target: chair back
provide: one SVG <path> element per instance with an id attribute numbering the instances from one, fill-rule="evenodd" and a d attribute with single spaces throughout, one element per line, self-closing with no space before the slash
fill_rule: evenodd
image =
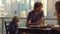
<path id="1" fill-rule="evenodd" d="M 5 26 L 6 34 L 9 34 L 8 29 L 9 23 L 10 22 L 4 21 Z"/>

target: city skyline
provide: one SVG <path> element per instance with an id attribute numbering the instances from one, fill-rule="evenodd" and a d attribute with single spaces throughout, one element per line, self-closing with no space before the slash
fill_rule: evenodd
<path id="1" fill-rule="evenodd" d="M 20 17 L 25 10 L 25 12 L 28 12 L 32 10 L 33 6 L 36 1 L 34 1 L 33 0 L 31 1 L 31 0 L 29 0 L 29 2 L 27 0 L 22 0 L 22 1 L 21 0 L 0 0 L 0 1 L 2 1 L 2 3 L 4 6 L 2 6 L 4 8 L 4 11 L 3 12 L 5 12 L 6 17 L 13 17 L 15 13 L 15 11 L 17 11 L 17 16 L 19 16 Z M 55 4 L 55 2 L 60 0 L 56 0 L 54 1 L 54 0 L 46 0 L 46 1 L 43 1 L 43 0 L 42 1 L 40 0 L 40 2 L 42 2 L 44 7 L 44 13 L 46 17 L 52 17 L 53 18 L 53 17 L 56 17 L 54 15 L 55 8 L 53 8 Z M 0 14 L 2 11 L 0 11 Z M 39 0 L 37 0 L 38 2 Z M 26 13 L 25 15 L 27 15 Z M 54 3 L 52 4 L 52 3 Z M 24 7 L 24 6 L 26 6 Z M 29 3 L 30 2 L 30 3 Z M 47 2 L 47 3 L 46 3 Z M 44 4 L 45 3 L 45 4 Z M 33 5 L 32 5 L 33 4 Z M 46 4 L 46 5 L 45 4 Z"/>

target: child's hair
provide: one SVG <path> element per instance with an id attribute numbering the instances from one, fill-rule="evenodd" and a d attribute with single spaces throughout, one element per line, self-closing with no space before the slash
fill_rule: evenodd
<path id="1" fill-rule="evenodd" d="M 12 22 L 19 22 L 19 18 L 16 16 L 14 16 L 12 20 Z"/>
<path id="2" fill-rule="evenodd" d="M 55 8 L 57 12 L 57 14 L 60 13 L 60 1 L 57 1 L 55 5 Z"/>
<path id="3" fill-rule="evenodd" d="M 36 9 L 36 8 L 41 6 L 42 8 L 43 4 L 40 2 L 36 2 L 34 5 L 34 9 Z"/>

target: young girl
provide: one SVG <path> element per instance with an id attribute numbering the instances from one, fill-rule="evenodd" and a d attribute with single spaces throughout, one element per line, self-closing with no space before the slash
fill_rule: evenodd
<path id="1" fill-rule="evenodd" d="M 10 22 L 8 29 L 9 27 L 9 34 L 17 34 L 18 30 L 18 24 L 17 24 L 19 21 L 19 19 L 16 15 L 12 20 L 11 24 Z"/>

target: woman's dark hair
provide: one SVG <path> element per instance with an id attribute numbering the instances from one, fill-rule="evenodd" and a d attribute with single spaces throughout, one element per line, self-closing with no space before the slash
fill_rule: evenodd
<path id="1" fill-rule="evenodd" d="M 60 1 L 57 1 L 55 5 L 55 10 L 56 8 L 57 13 L 60 13 Z"/>
<path id="2" fill-rule="evenodd" d="M 40 2 L 36 2 L 34 5 L 34 9 L 36 9 L 38 7 L 42 7 L 44 5 Z"/>

